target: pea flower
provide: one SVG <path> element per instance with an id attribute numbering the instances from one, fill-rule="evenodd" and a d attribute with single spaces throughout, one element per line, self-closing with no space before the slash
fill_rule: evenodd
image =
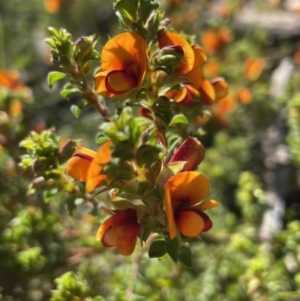
<path id="1" fill-rule="evenodd" d="M 207 57 L 205 53 L 201 47 L 197 45 L 192 46 L 183 38 L 181 36 L 174 33 L 164 32 L 158 36 L 158 41 L 160 49 L 161 48 L 172 46 L 178 46 L 182 47 L 184 53 L 183 56 L 182 63 L 178 64 L 177 68 L 179 72 L 179 76 L 182 76 L 186 78 L 198 88 L 199 84 L 203 78 L 202 66 L 207 59 Z"/>
<path id="2" fill-rule="evenodd" d="M 130 255 L 134 250 L 140 228 L 137 218 L 136 210 L 131 209 L 126 211 L 120 212 L 113 215 L 106 220 L 100 226 L 96 235 L 96 239 L 101 241 L 104 247 L 116 247 L 122 255 Z"/>
<path id="3" fill-rule="evenodd" d="M 141 35 L 134 33 L 127 32 L 118 35 L 108 41 L 103 47 L 101 56 L 102 60 L 102 63 L 95 76 L 95 86 L 96 92 L 104 96 L 112 97 L 123 94 L 135 88 L 140 88 L 145 77 L 148 66 L 148 62 L 146 50 L 146 40 Z"/>
<path id="4" fill-rule="evenodd" d="M 215 78 L 212 82 L 204 77 L 202 65 L 207 61 L 207 56 L 203 49 L 197 45 L 192 46 L 183 38 L 175 33 L 165 32 L 158 36 L 158 41 L 160 48 L 178 45 L 182 47 L 184 53 L 182 61 L 177 67 L 179 73 L 178 75 L 187 79 L 186 83 L 182 84 L 182 89 L 175 91 L 171 90 L 167 96 L 171 97 L 174 101 L 188 106 L 191 102 L 193 97 L 200 97 L 204 105 L 211 105 L 216 101 L 226 96 L 228 92 L 228 85 L 224 79 L 220 78 Z"/>
<path id="5" fill-rule="evenodd" d="M 210 199 L 200 202 L 208 193 L 210 189 L 210 184 L 207 178 L 199 172 L 191 171 L 185 171 L 177 174 L 168 179 L 164 187 L 164 196 L 165 208 L 170 239 L 174 239 L 177 234 L 177 229 L 179 229 L 180 233 L 187 237 L 197 237 L 203 232 L 209 231 L 213 224 L 207 214 L 203 212 L 203 210 L 213 208 L 219 206 L 218 202 Z"/>
<path id="6" fill-rule="evenodd" d="M 181 171 L 181 172 L 186 171 L 191 171 L 195 170 L 200 163 L 201 163 L 204 158 L 205 149 L 201 142 L 196 138 L 192 137 L 187 137 L 179 146 L 175 151 L 168 163 L 172 163 L 180 161 L 185 161 L 185 163 Z"/>
<path id="7" fill-rule="evenodd" d="M 97 153 L 96 152 L 87 148 L 81 147 L 80 146 L 76 147 L 76 151 L 73 155 L 68 161 L 66 167 L 66 173 L 70 176 L 75 179 L 86 183 L 86 188 L 88 192 L 92 192 L 96 187 L 101 186 L 103 182 L 106 178 L 106 175 L 100 173 L 104 165 L 110 162 L 111 158 L 111 151 L 109 147 L 110 143 L 111 142 L 107 142 L 101 146 Z"/>

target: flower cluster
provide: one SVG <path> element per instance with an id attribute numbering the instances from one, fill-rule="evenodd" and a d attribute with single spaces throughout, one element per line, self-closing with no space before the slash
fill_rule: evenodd
<path id="1" fill-rule="evenodd" d="M 210 79 L 204 75 L 203 68 L 208 59 L 205 51 L 190 38 L 176 33 L 171 30 L 159 9 L 158 1 L 143 1 L 115 0 L 114 7 L 124 32 L 109 39 L 98 55 L 95 49 L 96 40 L 94 36 L 84 37 L 73 43 L 70 34 L 63 30 L 59 31 L 51 28 L 52 37 L 46 40 L 51 47 L 53 63 L 63 71 L 50 73 L 48 80 L 51 87 L 57 81 L 66 77 L 71 79 L 61 94 L 67 97 L 74 92 L 80 94 L 84 100 L 83 106 L 73 106 L 72 110 L 78 118 L 81 111 L 88 103 L 96 108 L 103 117 L 97 137 L 100 148 L 96 151 L 77 145 L 72 156 L 67 160 L 65 170 L 77 186 L 72 188 L 73 195 L 79 192 L 88 199 L 97 207 L 104 194 L 110 215 L 101 223 L 96 236 L 102 243 L 104 247 L 115 247 L 122 255 L 130 255 L 134 250 L 138 238 L 142 243 L 149 241 L 149 257 L 160 257 L 167 253 L 175 262 L 180 261 L 190 266 L 190 251 L 184 252 L 187 247 L 186 242 L 211 229 L 212 221 L 204 211 L 219 206 L 218 202 L 208 197 L 210 186 L 209 180 L 197 169 L 204 157 L 204 148 L 195 129 L 197 125 L 194 121 L 196 117 L 202 118 L 210 107 L 228 94 L 228 85 L 222 77 Z M 92 61 L 99 58 L 101 62 L 99 68 L 95 71 L 93 85 L 88 84 L 87 75 Z M 114 111 L 106 109 L 105 102 L 109 102 Z"/>

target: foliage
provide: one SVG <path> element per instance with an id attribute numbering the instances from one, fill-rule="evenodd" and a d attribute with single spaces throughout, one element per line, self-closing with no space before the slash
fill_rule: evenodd
<path id="1" fill-rule="evenodd" d="M 299 248 L 299 167 L 299 54 L 294 39 L 286 37 L 284 41 L 264 30 L 238 27 L 234 20 L 243 11 L 242 1 L 225 1 L 214 7 L 211 1 L 149 1 L 121 0 L 110 3 L 95 1 L 34 1 L 31 7 L 21 2 L 15 7 L 12 1 L 5 0 L 0 5 L 3 10 L 0 26 L 0 63 L 8 69 L 19 69 L 20 73 L 0 70 L 0 217 L 0 300 L 89 300 L 280 300 L 297 301 L 300 293 Z M 208 212 L 214 228 L 198 237 L 188 238 L 177 234 L 178 242 L 170 239 L 163 206 L 164 184 L 173 175 L 180 175 L 195 146 L 185 139 L 190 136 L 196 137 L 205 147 L 205 158 L 196 146 L 196 161 L 190 162 L 187 173 L 194 166 L 210 180 L 211 192 L 206 199 L 217 199 L 221 206 Z M 151 58 L 143 84 L 133 92 L 111 96 L 100 94 L 92 79 L 102 71 L 96 71 L 108 36 L 112 39 L 123 30 L 142 35 L 147 42 L 147 57 Z M 176 67 L 182 58 L 180 48 L 157 48 L 157 34 L 170 29 L 170 20 L 173 33 L 183 31 L 196 36 L 182 36 L 187 41 L 201 45 L 209 57 L 203 66 L 204 79 L 217 86 L 216 76 L 223 76 L 229 84 L 229 94 L 207 106 L 209 93 L 202 90 L 202 98 L 178 76 Z M 284 226 L 268 241 L 259 236 L 265 213 L 270 206 L 269 175 L 278 176 L 268 163 L 273 154 L 262 149 L 266 134 L 278 116 L 283 121 L 286 140 L 279 143 L 289 150 L 292 160 L 288 164 L 287 174 L 281 173 L 277 183 L 285 202 L 285 213 L 281 220 Z M 132 255 L 128 257 L 119 254 L 118 249 L 107 248 L 95 239 L 98 227 L 118 213 L 136 211 L 143 231 L 139 233 L 142 243 L 137 245 Z M 76 181 L 68 171 L 70 158 L 90 156 L 79 145 L 97 150 L 97 143 L 104 159 L 106 141 L 110 141 L 111 159 L 100 172 L 106 176 L 105 184 L 89 192 L 85 181 Z M 285 56 L 291 56 L 294 68 L 287 88 L 279 98 L 270 96 L 271 78 L 274 70 Z M 258 1 L 253 4 L 257 12 L 282 10 L 281 1 L 267 1 L 263 4 Z M 152 219 L 143 219 L 148 209 Z M 154 76 L 163 71 L 168 77 Z M 279 165 L 278 172 L 285 163 L 284 159 Z M 32 28 L 36 34 L 27 35 Z M 181 98 L 184 93 L 192 98 Z M 161 224 L 153 223 L 158 217 Z M 48 62 L 52 51 L 52 63 Z"/>

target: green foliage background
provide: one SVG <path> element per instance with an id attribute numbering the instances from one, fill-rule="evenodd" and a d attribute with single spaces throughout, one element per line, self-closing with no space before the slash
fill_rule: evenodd
<path id="1" fill-rule="evenodd" d="M 294 61 L 294 71 L 284 94 L 277 98 L 270 96 L 271 75 L 284 57 L 292 57 L 297 50 L 297 37 L 286 37 L 282 39 L 261 29 L 241 28 L 234 21 L 244 1 L 232 0 L 223 1 L 232 8 L 231 14 L 221 18 L 216 14 L 207 16 L 212 4 L 205 0 L 183 1 L 160 1 L 176 29 L 195 35 L 198 43 L 203 30 L 225 27 L 231 31 L 232 39 L 221 51 L 211 56 L 221 61 L 220 74 L 225 77 L 233 91 L 241 85 L 248 87 L 252 93 L 252 102 L 248 105 L 238 104 L 236 110 L 228 117 L 228 126 L 222 127 L 213 118 L 203 129 L 210 134 L 200 137 L 206 148 L 206 156 L 199 168 L 212 182 L 211 196 L 220 201 L 222 206 L 211 214 L 214 228 L 191 246 L 194 260 L 192 270 L 173 263 L 169 258 L 149 259 L 138 245 L 134 254 L 128 258 L 117 254 L 114 250 L 105 249 L 93 239 L 99 222 L 90 214 L 91 208 L 87 203 L 79 203 L 72 217 L 67 213 L 66 206 L 58 196 L 47 202 L 38 194 L 27 196 L 27 188 L 33 175 L 21 171 L 17 164 L 22 150 L 17 147 L 20 141 L 39 126 L 46 128 L 55 127 L 62 137 L 83 138 L 86 145 L 95 146 L 95 135 L 91 134 L 98 123 L 97 114 L 88 109 L 79 119 L 75 119 L 69 110 L 70 104 L 61 98 L 57 85 L 50 91 L 46 84 L 47 73 L 53 69 L 48 61 L 49 55 L 47 46 L 43 41 L 47 36 L 47 26 L 63 27 L 73 34 L 75 40 L 82 35 L 96 34 L 101 37 L 100 44 L 118 32 L 118 25 L 110 1 L 88 0 L 61 1 L 60 11 L 52 14 L 46 11 L 42 0 L 21 1 L 15 0 L 2 0 L 0 4 L 0 67 L 8 69 L 18 69 L 21 73 L 21 79 L 33 90 L 34 100 L 33 104 L 24 104 L 22 115 L 9 125 L 0 123 L 0 134 L 6 138 L 0 157 L 0 300 L 11 301 L 21 301 L 131 300 L 228 300 L 232 301 L 261 300 L 280 300 L 293 301 L 300 300 L 300 211 L 299 207 L 300 193 L 299 181 L 300 167 L 300 68 Z M 269 240 L 261 239 L 259 233 L 268 200 L 265 159 L 273 154 L 262 151 L 262 141 L 268 128 L 274 121 L 274 117 L 284 121 L 284 144 L 288 146 L 291 158 L 285 177 L 281 179 L 285 204 L 285 213 L 282 219 L 283 228 Z M 259 79 L 252 82 L 242 81 L 241 76 L 245 60 L 250 57 L 262 57 L 267 61 L 267 65 Z M 283 9 L 281 1 L 276 5 L 252 1 L 257 12 Z M 0 102 L 0 111 L 6 111 L 5 102 Z M 192 11 L 197 17 L 190 19 Z"/>

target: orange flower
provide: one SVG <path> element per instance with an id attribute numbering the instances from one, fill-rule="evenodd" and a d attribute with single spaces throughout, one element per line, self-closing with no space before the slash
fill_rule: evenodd
<path id="1" fill-rule="evenodd" d="M 221 99 L 227 95 L 229 90 L 229 87 L 227 83 L 223 78 L 219 77 L 220 78 L 215 78 L 211 81 L 204 79 L 200 88 L 199 89 L 201 99 L 203 104 L 207 105 L 211 105 L 217 101 Z"/>
<path id="2" fill-rule="evenodd" d="M 244 64 L 244 77 L 249 80 L 252 81 L 254 81 L 258 79 L 266 65 L 264 59 L 255 57 L 253 57 L 247 59 Z"/>
<path id="3" fill-rule="evenodd" d="M 189 106 L 191 103 L 193 99 L 193 97 L 199 97 L 200 95 L 199 91 L 189 84 L 182 84 L 182 88 L 179 90 L 171 90 L 168 92 L 166 94 L 167 97 L 173 99 L 174 102 L 179 103 L 184 106 Z"/>
<path id="4" fill-rule="evenodd" d="M 102 63 L 95 76 L 95 88 L 97 92 L 102 95 L 111 97 L 125 93 L 135 88 L 140 88 L 145 77 L 148 66 L 148 62 L 146 50 L 146 40 L 140 35 L 135 33 L 125 32 L 127 33 L 120 34 L 109 40 L 103 48 L 101 56 L 102 58 Z"/>
<path id="5" fill-rule="evenodd" d="M 299 50 L 295 52 L 293 56 L 293 60 L 295 64 L 300 65 L 300 51 Z"/>
<path id="6" fill-rule="evenodd" d="M 201 37 L 201 41 L 203 46 L 207 52 L 212 53 L 217 52 L 219 49 L 219 41 L 217 32 L 216 32 L 212 30 L 207 30 L 205 31 L 204 31 Z"/>
<path id="7" fill-rule="evenodd" d="M 61 4 L 61 0 L 45 0 L 44 2 L 44 6 L 46 10 L 50 13 L 57 13 L 55 12 L 59 11 Z"/>
<path id="8" fill-rule="evenodd" d="M 210 105 L 219 99 L 225 96 L 228 92 L 228 85 L 223 79 L 219 78 L 214 82 L 211 82 L 204 77 L 202 67 L 207 58 L 206 54 L 200 46 L 196 45 L 192 46 L 182 37 L 174 33 L 164 32 L 158 37 L 158 41 L 160 48 L 171 46 L 181 46 L 184 53 L 182 61 L 177 67 L 179 72 L 179 75 L 187 79 L 187 84 L 184 85 L 182 90 L 178 91 L 170 91 L 169 97 L 171 96 L 175 102 L 179 102 L 185 105 L 189 105 L 192 101 L 192 97 L 200 97 L 203 103 L 207 105 Z"/>
<path id="9" fill-rule="evenodd" d="M 104 247 L 116 247 L 122 255 L 130 255 L 134 250 L 136 244 L 137 238 L 140 228 L 137 218 L 136 210 L 131 210 L 121 212 L 114 215 L 110 217 L 100 226 L 96 235 L 96 239 L 101 241 Z"/>
<path id="10" fill-rule="evenodd" d="M 204 32 L 201 37 L 201 41 L 204 48 L 208 53 L 214 53 L 220 51 L 227 44 L 232 40 L 232 36 L 231 31 L 225 28 L 221 28 L 216 31 L 214 30 L 209 30 L 211 29 L 204 31 Z"/>
<path id="11" fill-rule="evenodd" d="M 207 60 L 207 56 L 201 47 L 197 45 L 192 46 L 183 38 L 175 33 L 165 32 L 160 34 L 158 38 L 159 47 L 162 48 L 170 46 L 178 46 L 182 47 L 184 53 L 182 61 L 177 67 L 179 72 L 179 76 L 182 76 L 186 78 L 197 88 L 200 86 L 203 76 L 202 67 L 203 63 Z"/>
<path id="12" fill-rule="evenodd" d="M 168 164 L 175 162 L 184 161 L 185 163 L 181 171 L 190 171 L 195 170 L 200 163 L 201 163 L 204 158 L 205 149 L 201 142 L 196 138 L 192 137 L 187 137 L 175 150 L 173 155 L 169 161 Z"/>
<path id="13" fill-rule="evenodd" d="M 206 64 L 204 68 L 205 68 L 205 74 L 206 74 L 210 77 L 216 77 L 219 72 L 220 68 L 220 64 L 218 60 L 216 59 L 210 59 Z"/>
<path id="14" fill-rule="evenodd" d="M 66 167 L 66 173 L 70 176 L 75 179 L 86 183 L 86 188 L 88 192 L 92 192 L 96 187 L 101 186 L 103 182 L 106 178 L 106 175 L 100 174 L 102 170 L 103 165 L 109 163 L 111 159 L 111 151 L 109 146 L 111 142 L 107 142 L 101 146 L 98 152 L 82 147 L 76 147 L 76 151 L 73 155 L 68 161 Z"/>
<path id="15" fill-rule="evenodd" d="M 210 189 L 210 184 L 207 178 L 200 173 L 192 171 L 187 171 L 185 172 L 181 172 L 168 179 L 164 187 L 164 201 L 170 239 L 174 239 L 177 234 L 177 229 L 179 229 L 180 233 L 187 237 L 197 237 L 203 232 L 207 231 L 212 227 L 212 223 L 210 219 L 202 210 L 213 208 L 219 206 L 218 202 L 211 200 L 206 200 L 199 203 L 208 193 Z"/>
<path id="16" fill-rule="evenodd" d="M 237 93 L 237 97 L 238 101 L 246 105 L 250 103 L 251 103 L 252 99 L 252 94 L 250 90 L 251 89 L 249 89 L 245 87 L 242 87 L 238 89 Z"/>
<path id="17" fill-rule="evenodd" d="M 12 90 L 27 88 L 28 87 L 21 83 L 20 84 L 19 79 L 20 75 L 18 71 L 14 70 L 10 70 L 0 69 L 0 87 L 2 86 L 8 88 Z"/>
<path id="18" fill-rule="evenodd" d="M 227 95 L 227 96 L 223 98 L 217 102 L 213 109 L 213 113 L 215 117 L 219 123 L 222 127 L 227 127 L 228 125 L 228 116 L 234 112 L 236 108 L 237 104 L 236 98 L 235 98 L 231 95 Z"/>
<path id="19" fill-rule="evenodd" d="M 20 115 L 22 111 L 22 105 L 21 101 L 17 99 L 13 99 L 10 104 L 9 111 L 9 115 L 12 117 L 16 117 Z"/>
<path id="20" fill-rule="evenodd" d="M 50 13 L 56 13 L 61 9 L 63 2 L 66 2 L 67 0 L 48 0 L 44 0 L 44 6 L 46 10 Z M 75 0 L 68 0 L 68 1 L 68 2 L 72 2 Z"/>

